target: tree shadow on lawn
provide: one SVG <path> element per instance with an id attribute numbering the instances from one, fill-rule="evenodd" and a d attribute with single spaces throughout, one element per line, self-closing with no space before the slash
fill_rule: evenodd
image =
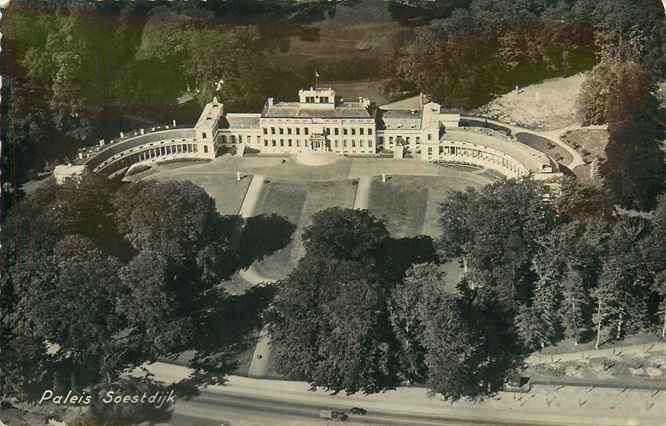
<path id="1" fill-rule="evenodd" d="M 246 219 L 246 224 L 241 239 L 238 253 L 239 257 L 239 267 L 246 268 L 256 261 L 260 261 L 275 252 L 286 247 L 291 241 L 297 226 L 278 214 L 264 214 Z"/>
<path id="2" fill-rule="evenodd" d="M 430 262 L 436 259 L 437 253 L 434 243 L 431 237 L 423 235 L 413 237 L 399 238 L 391 238 L 386 241 L 380 249 L 380 255 L 378 256 L 379 268 L 388 276 L 398 280 L 402 279 L 404 272 L 413 265 Z"/>

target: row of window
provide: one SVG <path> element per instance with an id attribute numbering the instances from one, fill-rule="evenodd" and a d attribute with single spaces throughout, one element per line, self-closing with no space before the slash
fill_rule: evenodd
<path id="1" fill-rule="evenodd" d="M 407 137 L 398 136 L 394 137 L 389 135 L 388 140 L 388 145 L 392 145 L 400 139 L 401 139 L 403 143 L 407 144 L 411 144 L 412 140 L 410 136 L 405 136 Z M 421 138 L 420 136 L 416 136 L 413 141 L 414 141 L 416 145 L 421 143 Z M 384 144 L 384 137 L 379 137 L 379 144 L 382 145 Z M 432 136 L 431 134 L 427 134 L 427 140 L 430 141 L 432 140 Z"/>
<path id="2" fill-rule="evenodd" d="M 325 96 L 319 97 L 311 96 L 307 96 L 306 99 L 306 103 L 317 103 L 317 99 L 318 97 L 319 103 L 328 103 L 329 101 L 329 97 Z"/>
<path id="3" fill-rule="evenodd" d="M 342 135 L 349 135 L 355 136 L 358 129 L 358 135 L 363 136 L 367 135 L 372 136 L 373 132 L 373 128 L 336 128 L 326 127 L 324 130 L 324 134 L 329 135 L 340 135 L 340 130 L 342 130 Z M 301 128 L 297 127 L 293 128 L 289 127 L 285 128 L 281 127 L 278 128 L 274 127 L 270 127 L 270 134 L 275 135 L 275 134 L 284 135 L 293 135 L 291 134 L 300 135 L 301 133 Z M 303 135 L 309 135 L 309 127 L 303 127 Z M 268 135 L 269 129 L 264 126 L 263 131 L 263 135 Z"/>
<path id="4" fill-rule="evenodd" d="M 301 147 L 301 140 L 298 139 L 294 141 L 291 139 L 283 140 L 285 139 L 280 139 L 279 141 L 273 140 L 270 141 L 270 146 L 275 147 L 279 146 L 282 147 Z M 373 148 L 373 140 L 367 140 L 367 144 L 365 140 L 358 140 L 358 147 L 365 148 L 363 147 Z M 340 141 L 336 140 L 332 142 L 333 146 L 337 148 L 341 146 L 344 148 L 348 147 L 347 139 Z M 349 146 L 355 148 L 357 144 L 356 140 L 351 140 Z M 310 142 L 305 139 L 304 144 L 305 148 L 310 146 Z M 264 140 L 264 146 L 267 147 L 269 146 L 269 140 Z M 315 143 L 321 144 L 321 142 L 317 142 Z"/>
<path id="5" fill-rule="evenodd" d="M 224 145 L 228 142 L 232 144 L 241 143 L 243 142 L 243 136 L 241 135 L 221 135 L 221 141 Z M 250 144 L 252 139 L 251 140 L 251 135 L 246 135 L 245 138 L 245 143 Z M 256 136 L 256 143 L 259 144 L 261 139 L 260 136 Z"/>

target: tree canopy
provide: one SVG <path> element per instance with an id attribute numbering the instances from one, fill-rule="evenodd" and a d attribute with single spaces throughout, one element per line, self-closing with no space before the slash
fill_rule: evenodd
<path id="1" fill-rule="evenodd" d="M 118 189 L 107 179 L 85 174 L 80 182 L 71 181 L 63 185 L 46 185 L 17 205 L 8 219 L 0 249 L 2 273 L 0 283 L 2 310 L 0 333 L 2 340 L 3 377 L 0 394 L 29 398 L 42 381 L 54 380 L 65 389 L 87 389 L 118 384 L 123 372 L 159 358 L 176 355 L 186 350 L 200 350 L 209 357 L 196 359 L 195 377 L 208 382 L 220 382 L 235 366 L 228 354 L 215 359 L 213 353 L 230 354 L 244 350 L 248 335 L 260 325 L 256 319 L 233 325 L 218 320 L 236 311 L 238 302 L 249 308 L 244 315 L 257 316 L 269 300 L 264 294 L 254 294 L 255 301 L 229 297 L 218 284 L 235 271 L 236 259 L 228 248 L 232 227 L 216 211 L 212 199 L 200 188 L 188 182 L 130 184 Z M 207 368 L 207 375 L 199 374 L 202 368 Z"/>

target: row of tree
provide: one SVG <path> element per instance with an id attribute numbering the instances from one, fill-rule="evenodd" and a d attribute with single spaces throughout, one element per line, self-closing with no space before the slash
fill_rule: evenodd
<path id="1" fill-rule="evenodd" d="M 486 102 L 496 94 L 511 90 L 516 85 L 527 85 L 550 77 L 573 74 L 590 68 L 596 61 L 594 55 L 604 49 L 618 47 L 629 34 L 640 43 L 640 62 L 654 79 L 666 77 L 666 52 L 663 48 L 666 35 L 663 5 L 657 0 L 644 1 L 632 0 L 582 0 L 560 1 L 532 0 L 517 2 L 509 0 L 476 0 L 453 2 L 443 1 L 432 2 L 428 13 L 440 18 L 431 21 L 430 26 L 415 29 L 411 37 L 404 38 L 396 47 L 394 77 L 388 88 L 391 93 L 427 91 L 436 95 L 449 107 L 476 107 Z"/>
<path id="2" fill-rule="evenodd" d="M 3 229 L 0 251 L 0 396 L 30 400 L 55 384 L 58 389 L 93 392 L 125 383 L 124 373 L 156 359 L 176 356 L 186 350 L 193 350 L 197 354 L 191 362 L 194 372 L 188 384 L 219 383 L 235 368 L 237 355 L 249 346 L 260 323 L 259 314 L 271 297 L 270 286 L 236 297 L 226 293 L 219 283 L 237 269 L 238 259 L 229 246 L 235 218 L 219 216 L 212 199 L 200 188 L 188 182 L 145 182 L 119 187 L 100 177 L 86 176 L 80 184 L 48 185 L 21 202 L 12 212 Z"/>
<path id="3" fill-rule="evenodd" d="M 452 193 L 441 205 L 442 236 L 437 255 L 406 259 L 413 251 L 399 250 L 400 256 L 391 255 L 391 241 L 384 224 L 365 211 L 333 209 L 318 213 L 304 235 L 306 254 L 295 270 L 281 282 L 268 316 L 279 370 L 290 378 L 305 380 L 335 392 L 377 392 L 406 383 L 425 384 L 448 399 L 481 395 L 498 390 L 527 353 L 569 338 L 578 343 L 594 339 L 597 346 L 608 340 L 622 339 L 627 334 L 666 328 L 666 264 L 662 243 L 666 233 L 666 197 L 662 198 L 652 220 L 615 216 L 602 193 L 580 198 L 574 183 L 566 182 L 564 197 L 556 204 L 544 202 L 542 187 L 535 182 L 505 180 L 482 188 Z M 460 261 L 469 270 L 459 282 L 443 273 L 444 264 Z M 400 259 L 400 268 L 391 267 Z"/>
<path id="4" fill-rule="evenodd" d="M 666 178 L 666 168 L 662 145 L 665 127 L 655 94 L 657 90 L 653 79 L 641 61 L 641 50 L 643 42 L 639 36 L 618 39 L 617 45 L 603 48 L 600 61 L 588 75 L 582 85 L 577 101 L 577 111 L 583 125 L 608 123 L 609 141 L 605 148 L 605 154 L 599 169 L 604 185 L 613 202 L 626 208 L 649 210 L 655 206 L 657 196 L 663 192 Z"/>

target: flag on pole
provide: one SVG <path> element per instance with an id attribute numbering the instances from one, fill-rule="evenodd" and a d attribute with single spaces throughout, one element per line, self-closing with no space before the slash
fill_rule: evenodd
<path id="1" fill-rule="evenodd" d="M 317 89 L 320 75 L 319 74 L 317 70 L 315 70 L 315 89 Z"/>

